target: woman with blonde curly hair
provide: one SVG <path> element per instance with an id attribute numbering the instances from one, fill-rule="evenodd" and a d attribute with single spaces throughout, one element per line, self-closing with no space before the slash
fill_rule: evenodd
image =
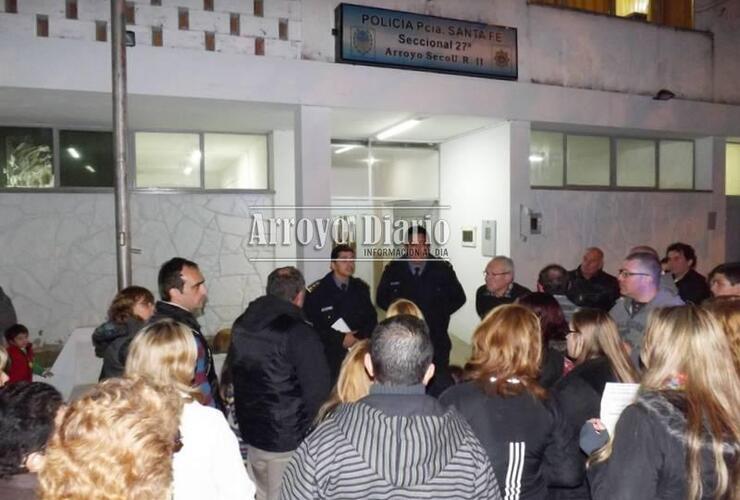
<path id="1" fill-rule="evenodd" d="M 39 474 L 41 500 L 79 500 L 97 498 L 112 500 L 167 500 L 171 497 L 173 455 L 178 449 L 178 424 L 182 407 L 182 400 L 165 389 L 151 385 L 143 380 L 111 379 L 98 385 L 68 407 L 59 420 L 46 450 L 44 464 Z"/>
<path id="2" fill-rule="evenodd" d="M 439 397 L 443 404 L 455 406 L 467 420 L 488 454 L 505 498 L 535 499 L 542 500 L 548 498 L 548 486 L 578 486 L 582 480 L 584 465 L 574 435 L 566 431 L 565 423 L 558 410 L 547 398 L 545 390 L 538 383 L 540 362 L 542 357 L 542 339 L 539 317 L 527 307 L 513 304 L 499 306 L 487 314 L 474 332 L 472 354 L 465 368 L 471 381 L 453 386 Z"/>
<path id="3" fill-rule="evenodd" d="M 189 328 L 171 320 L 160 320 L 150 325 L 138 333 L 131 344 L 126 364 L 125 376 L 134 378 L 143 377 L 172 389 L 184 399 L 184 405 L 180 425 L 183 447 L 174 457 L 174 500 L 193 499 L 225 500 L 251 498 L 255 492 L 254 486 L 247 476 L 239 450 L 238 441 L 221 412 L 213 408 L 201 405 L 197 400 L 200 392 L 191 385 L 197 357 L 197 344 Z"/>
<path id="4" fill-rule="evenodd" d="M 641 358 L 646 367 L 637 401 L 625 409 L 617 423 L 612 441 L 595 455 L 589 474 L 593 499 L 628 499 L 737 500 L 740 496 L 740 383 L 735 371 L 727 339 L 717 321 L 706 311 L 693 305 L 656 309 L 649 317 Z M 603 426 L 598 421 L 596 427 L 604 438 Z M 588 425 L 581 434 L 593 440 L 594 435 L 587 436 Z M 589 444 L 582 437 L 582 446 Z"/>
<path id="5" fill-rule="evenodd" d="M 354 345 L 349 351 L 342 363 L 337 382 L 332 391 L 327 401 L 322 405 L 317 414 L 316 421 L 318 423 L 329 417 L 339 404 L 355 402 L 368 395 L 372 381 L 365 368 L 364 363 L 364 357 L 369 351 L 369 340 L 361 340 Z"/>

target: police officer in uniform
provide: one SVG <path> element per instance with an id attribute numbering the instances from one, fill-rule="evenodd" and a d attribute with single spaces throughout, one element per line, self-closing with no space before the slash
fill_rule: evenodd
<path id="1" fill-rule="evenodd" d="M 340 367 L 348 348 L 360 339 L 368 338 L 377 324 L 377 312 L 371 301 L 369 287 L 363 280 L 352 276 L 355 270 L 355 252 L 349 245 L 342 244 L 336 246 L 331 253 L 331 272 L 309 286 L 303 309 L 308 319 L 319 333 L 323 341 L 332 379 L 332 384 L 336 382 Z M 351 331 L 344 333 L 337 329 L 336 322 L 341 319 Z"/>
<path id="2" fill-rule="evenodd" d="M 428 325 L 434 349 L 434 362 L 437 375 L 429 387 L 430 394 L 437 395 L 452 382 L 448 370 L 451 345 L 448 330 L 451 315 L 463 306 L 466 300 L 465 293 L 450 263 L 429 255 L 429 247 L 426 231 L 421 225 L 409 228 L 405 255 L 393 261 L 386 266 L 377 289 L 376 301 L 378 306 L 385 310 L 397 299 L 404 298 L 413 302 L 420 308 Z"/>

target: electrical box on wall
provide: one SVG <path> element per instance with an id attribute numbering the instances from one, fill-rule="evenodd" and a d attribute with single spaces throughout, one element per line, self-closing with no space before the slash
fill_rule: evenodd
<path id="1" fill-rule="evenodd" d="M 481 243 L 482 255 L 488 257 L 496 257 L 496 220 L 482 220 L 482 228 Z"/>
<path id="2" fill-rule="evenodd" d="M 476 227 L 464 227 L 461 232 L 461 236 L 462 246 L 467 247 L 473 247 L 477 246 L 476 235 Z"/>

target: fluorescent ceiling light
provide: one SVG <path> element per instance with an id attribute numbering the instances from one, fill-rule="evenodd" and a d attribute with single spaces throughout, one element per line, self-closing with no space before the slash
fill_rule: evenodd
<path id="1" fill-rule="evenodd" d="M 378 133 L 376 137 L 379 140 L 384 140 L 389 138 L 400 134 L 413 128 L 419 124 L 423 120 L 417 119 L 409 119 Z"/>
<path id="2" fill-rule="evenodd" d="M 79 152 L 73 147 L 69 147 L 68 149 L 67 147 L 67 151 L 70 156 L 75 159 L 79 159 L 81 156 Z"/>
<path id="3" fill-rule="evenodd" d="M 184 175 L 188 176 L 192 174 L 193 168 L 189 166 L 187 168 L 186 166 L 183 170 Z"/>
<path id="4" fill-rule="evenodd" d="M 539 153 L 534 153 L 530 155 L 529 156 L 529 161 L 532 163 L 540 163 L 544 161 L 545 157 L 543 154 Z"/>
<path id="5" fill-rule="evenodd" d="M 190 158 L 193 163 L 197 163 L 200 162 L 201 158 L 201 153 L 199 150 L 195 150 L 191 153 Z"/>
<path id="6" fill-rule="evenodd" d="M 371 156 L 371 157 L 361 160 L 362 161 L 366 163 L 370 166 L 381 161 L 381 160 Z"/>
<path id="7" fill-rule="evenodd" d="M 96 172 L 95 168 L 90 165 L 85 165 L 85 169 L 91 173 L 95 173 Z"/>
<path id="8" fill-rule="evenodd" d="M 341 154 L 349 151 L 354 149 L 358 147 L 358 145 L 340 145 L 342 146 L 333 153 L 337 154 Z"/>

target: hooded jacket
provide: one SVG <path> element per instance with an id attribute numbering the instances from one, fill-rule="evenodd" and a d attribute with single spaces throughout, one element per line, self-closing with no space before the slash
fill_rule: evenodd
<path id="1" fill-rule="evenodd" d="M 687 467 L 686 456 L 687 442 L 686 399 L 678 390 L 643 393 L 635 403 L 626 408 L 620 417 L 615 429 L 611 454 L 607 461 L 592 465 L 588 473 L 593 500 L 674 500 L 687 498 Z M 711 439 L 706 434 L 702 440 L 700 459 L 701 464 L 702 500 L 714 499 L 714 459 L 712 453 Z M 740 443 L 725 442 L 723 446 L 725 460 L 730 470 L 740 459 Z M 733 493 L 729 492 L 719 500 L 734 500 Z M 733 480 L 731 475 L 730 484 L 732 489 Z"/>
<path id="2" fill-rule="evenodd" d="M 373 384 L 370 396 L 352 404 L 343 404 L 305 440 L 291 460 L 284 474 L 281 495 L 283 500 L 317 499 L 436 499 L 502 499 L 494 473 L 485 452 L 465 420 L 453 409 L 445 409 L 434 399 L 423 394 L 424 388 L 420 384 L 418 394 L 409 393 L 402 386 L 397 394 L 378 394 L 378 384 Z"/>
<path id="3" fill-rule="evenodd" d="M 250 303 L 246 310 L 235 322 L 232 329 L 231 357 L 236 415 L 243 440 L 248 444 L 265 451 L 284 452 L 295 450 L 308 432 L 320 406 L 330 392 L 329 371 L 322 344 L 317 334 L 304 320 L 301 309 L 290 302 L 267 294 Z"/>
<path id="4" fill-rule="evenodd" d="M 130 318 L 124 323 L 117 323 L 110 321 L 105 322 L 96 328 L 92 336 L 92 342 L 95 349 L 96 356 L 103 359 L 103 364 L 99 380 L 104 380 L 110 378 L 123 376 L 129 345 L 138 331 L 143 327 L 144 323 L 134 318 Z"/>

